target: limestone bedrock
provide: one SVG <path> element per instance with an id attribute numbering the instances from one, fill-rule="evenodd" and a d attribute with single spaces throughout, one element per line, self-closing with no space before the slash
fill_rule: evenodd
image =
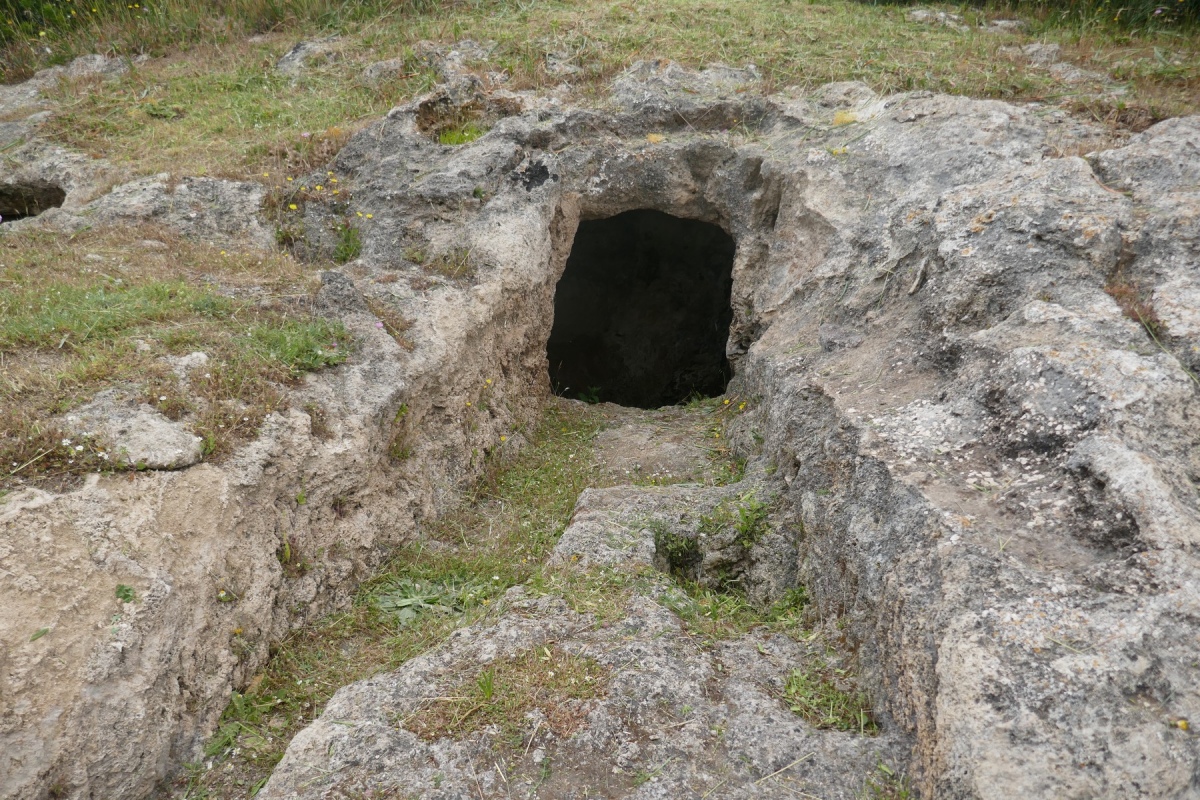
<path id="1" fill-rule="evenodd" d="M 546 354 L 555 293 L 578 223 L 644 208 L 719 226 L 734 239 L 729 393 L 751 400 L 732 431 L 757 486 L 780 497 L 783 537 L 753 559 L 759 585 L 803 583 L 820 613 L 844 630 L 884 731 L 877 747 L 813 740 L 812 753 L 855 765 L 899 753 L 921 796 L 944 798 L 1111 798 L 1195 796 L 1200 746 L 1186 721 L 1200 718 L 1200 495 L 1200 328 L 1195 305 L 1200 279 L 1200 117 L 1167 120 L 1107 151 L 1070 156 L 1100 132 L 1058 111 L 918 92 L 880 98 L 862 84 L 833 84 L 811 93 L 760 94 L 754 69 L 687 70 L 668 62 L 638 62 L 615 80 L 609 101 L 592 109 L 455 80 L 359 132 L 329 165 L 365 212 L 360 259 L 327 276 L 322 312 L 342 318 L 364 343 L 351 363 L 309 378 L 301 392 L 331 408 L 332 436 L 318 439 L 301 411 L 276 415 L 230 463 L 91 482 L 70 494 L 23 491 L 0 505 L 0 580 L 13 588 L 0 615 L 4 643 L 0 797 L 144 797 L 211 732 L 232 688 L 244 685 L 287 629 L 345 603 L 387 545 L 416 536 L 415 520 L 448 506 L 501 434 L 531 417 L 550 390 Z M 381 725 L 368 699 L 389 690 L 397 708 L 434 668 L 466 668 L 495 653 L 559 641 L 568 649 L 606 646 L 562 605 L 517 594 L 495 627 L 466 633 L 392 673 L 340 691 L 314 726 L 297 737 L 261 796 L 323 797 L 395 786 L 427 745 L 396 724 Z M 757 752 L 746 714 L 760 710 L 764 744 L 811 736 L 803 725 L 790 732 L 750 667 L 702 712 L 752 736 L 723 753 Z M 700 682 L 715 665 L 711 657 L 678 652 L 677 621 L 643 596 L 627 612 L 647 630 L 645 689 L 666 689 L 663 666 L 678 657 L 684 681 Z M 571 764 L 600 764 L 628 722 L 609 713 L 638 690 L 615 682 L 570 749 Z M 114 189 L 153 200 L 136 206 L 173 220 L 180 189 L 251 202 L 253 191 L 199 181 Z M 428 134 L 431 124 L 464 108 L 491 116 L 486 136 L 449 148 Z M 771 743 L 723 796 L 792 796 L 756 779 L 794 751 Z M 363 296 L 412 319 L 410 352 L 378 329 Z M 289 578 L 275 555 L 282 533 L 301 542 L 314 568 Z M 297 212 L 315 248 L 340 217 L 318 202 Z M 1139 325 L 1104 289 L 1132 285 L 1159 322 Z M 414 455 L 399 466 L 385 456 L 403 402 Z M 686 796 L 665 767 L 662 779 L 625 787 L 623 797 Z M 145 602 L 109 627 L 116 582 L 134 584 Z M 432 258 L 469 251 L 469 277 L 429 272 Z M 467 425 L 460 409 L 491 378 L 495 399 Z M 225 228 L 199 211 L 193 230 L 260 238 L 256 225 Z M 464 776 L 472 743 L 434 746 Z M 86 206 L 17 222 L 36 226 L 87 214 Z M 608 557 L 645 558 L 642 539 Z M 53 631 L 29 643 L 31 620 Z M 370 757 L 381 766 L 365 777 L 356 765 Z M 332 513 L 336 497 L 349 498 L 350 513 Z M 685 728 L 679 752 L 700 747 Z M 569 540 L 599 551 L 577 530 Z M 290 501 L 303 484 L 307 505 Z"/>

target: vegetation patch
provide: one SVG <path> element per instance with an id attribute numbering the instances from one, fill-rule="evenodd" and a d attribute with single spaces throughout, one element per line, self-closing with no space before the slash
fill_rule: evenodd
<path id="1" fill-rule="evenodd" d="M 284 388 L 308 372 L 344 362 L 351 342 L 341 324 L 310 316 L 305 300 L 311 286 L 298 265 L 287 256 L 236 253 L 185 241 L 166 230 L 146 226 L 118 231 L 89 231 L 70 237 L 32 231 L 0 234 L 0 489 L 31 485 L 60 486 L 87 472 L 134 468 L 97 435 L 74 435 L 55 419 L 92 398 L 98 390 L 117 385 L 170 418 L 183 421 L 203 438 L 206 457 L 219 457 L 255 435 L 264 416 L 286 406 Z M 208 356 L 206 364 L 181 378 L 167 359 L 200 351 Z"/>
<path id="2" fill-rule="evenodd" d="M 333 256 L 333 260 L 338 264 L 344 264 L 359 257 L 362 246 L 361 237 L 357 228 L 347 222 L 343 222 L 336 229 L 337 239 Z"/>
<path id="3" fill-rule="evenodd" d="M 476 275 L 478 265 L 472 254 L 472 249 L 464 247 L 457 247 L 449 250 L 428 261 L 424 266 L 450 280 L 469 280 Z"/>
<path id="4" fill-rule="evenodd" d="M 774 605 L 766 609 L 756 608 L 748 602 L 744 595 L 736 591 L 712 589 L 695 582 L 681 582 L 667 588 L 660 596 L 660 601 L 683 620 L 689 630 L 706 641 L 726 639 L 742 635 L 759 628 L 765 628 L 796 637 L 804 635 L 803 613 L 808 604 L 807 592 L 801 587 L 789 590 Z"/>
<path id="5" fill-rule="evenodd" d="M 832 669 L 820 662 L 793 670 L 787 679 L 784 692 L 785 699 L 792 711 L 817 728 L 858 732 L 862 734 L 873 734 L 878 731 L 868 699 L 856 689 L 851 675 L 846 670 Z"/>
<path id="6" fill-rule="evenodd" d="M 865 796 L 870 800 L 910 800 L 915 797 L 908 776 L 894 769 L 882 761 L 877 766 L 874 774 L 868 777 L 864 787 Z"/>
<path id="7" fill-rule="evenodd" d="M 717 485 L 727 485 L 741 481 L 745 475 L 746 458 L 738 454 L 731 445 L 728 436 L 728 428 L 736 418 L 747 410 L 750 401 L 734 396 L 712 398 L 694 397 L 686 405 L 689 410 L 704 410 L 709 416 L 709 424 L 706 439 L 708 443 L 708 456 L 713 472 L 713 482 Z"/>
<path id="8" fill-rule="evenodd" d="M 700 532 L 710 536 L 717 536 L 732 531 L 737 544 L 746 549 L 750 548 L 771 529 L 767 519 L 770 509 L 769 504 L 759 499 L 756 490 L 749 490 L 734 500 L 723 501 L 711 512 L 700 517 Z"/>
<path id="9" fill-rule="evenodd" d="M 448 689 L 445 696 L 427 705 L 400 722 L 426 740 L 435 740 L 447 736 L 459 739 L 492 725 L 500 731 L 501 740 L 514 747 L 519 746 L 527 714 L 537 709 L 545 717 L 544 725 L 558 737 L 567 738 L 583 723 L 590 708 L 588 701 L 603 695 L 607 670 L 593 659 L 547 645 L 511 658 L 499 658 L 490 665 Z"/>
<path id="10" fill-rule="evenodd" d="M 455 146 L 471 142 L 480 137 L 486 132 L 486 128 L 474 121 L 469 121 L 464 123 L 443 129 L 438 133 L 438 141 L 444 145 Z"/>
<path id="11" fill-rule="evenodd" d="M 417 622 L 423 615 L 438 614 L 461 614 L 491 598 L 496 594 L 495 588 L 491 583 L 454 577 L 440 580 L 414 580 L 406 577 L 391 579 L 377 586 L 371 595 L 371 601 L 377 610 L 389 616 L 401 627 Z"/>
<path id="12" fill-rule="evenodd" d="M 655 553 L 664 559 L 670 574 L 683 580 L 696 580 L 699 566 L 703 559 L 703 554 L 698 540 L 694 537 L 676 532 L 660 521 L 654 520 L 649 525 L 654 537 Z"/>

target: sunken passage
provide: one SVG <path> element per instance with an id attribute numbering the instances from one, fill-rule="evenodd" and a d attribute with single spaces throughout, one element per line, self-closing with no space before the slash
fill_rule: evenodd
<path id="1" fill-rule="evenodd" d="M 719 226 L 677 217 L 653 210 L 634 210 L 606 219 L 581 221 L 555 297 L 553 326 L 547 349 L 552 386 L 559 395 L 593 401 L 605 401 L 633 407 L 651 408 L 678 403 L 694 395 L 713 396 L 723 393 L 731 373 L 725 350 L 731 319 L 731 277 L 735 243 Z"/>

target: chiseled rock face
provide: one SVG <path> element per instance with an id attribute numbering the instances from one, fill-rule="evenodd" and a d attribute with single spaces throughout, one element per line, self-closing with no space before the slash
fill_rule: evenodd
<path id="1" fill-rule="evenodd" d="M 397 244 L 436 251 L 464 241 L 486 260 L 490 236 L 544 236 L 545 220 L 562 218 L 568 242 L 574 221 L 645 207 L 720 224 L 737 240 L 729 353 L 737 373 L 730 390 L 755 400 L 734 435 L 790 509 L 792 538 L 763 555 L 762 586 L 793 571 L 827 619 L 841 620 L 888 731 L 912 737 L 911 772 L 922 795 L 943 798 L 1064 797 L 1179 797 L 1194 791 L 1200 750 L 1185 721 L 1200 716 L 1200 679 L 1194 663 L 1199 634 L 1200 424 L 1192 296 L 1200 270 L 1195 223 L 1200 118 L 1168 120 L 1117 149 L 1081 157 L 1057 157 L 1097 133 L 1069 118 L 996 102 L 914 93 L 884 98 L 855 83 L 830 86 L 810 96 L 755 96 L 753 73 L 722 68 L 696 74 L 667 63 L 642 63 L 616 80 L 613 108 L 510 116 L 472 145 L 447 151 L 420 138 L 404 110 L 355 138 L 335 161 L 379 222 L 364 232 L 364 261 L 410 270 Z M 306 770 L 340 769 L 353 758 L 332 747 L 332 716 L 354 714 L 336 701 L 327 721 L 297 739 L 272 781 L 268 796 L 327 796 L 297 789 Z M 1152 338 L 1105 290 L 1128 284 L 1162 322 Z M 338 696 L 351 704 L 420 673 L 415 665 Z M 558 214 L 498 217 L 520 199 Z M 410 209 L 423 202 L 448 210 L 414 224 Z M 646 559 L 645 541 L 629 545 L 627 559 Z M 613 796 L 652 797 L 652 789 L 631 789 Z M 469 662 L 451 646 L 438 657 Z M 401 283 L 395 302 L 412 303 Z"/>
<path id="2" fill-rule="evenodd" d="M 1200 718 L 1200 677 L 1195 666 L 1200 624 L 1200 444 L 1196 294 L 1200 256 L 1196 189 L 1200 117 L 1165 121 L 1115 150 L 1065 159 L 1098 131 L 1046 110 L 918 92 L 881 98 L 860 84 L 835 84 L 811 94 L 759 95 L 753 70 L 689 71 L 660 61 L 632 66 L 604 109 L 564 109 L 533 96 L 495 93 L 481 106 L 499 117 L 486 135 L 464 147 L 443 147 L 422 131 L 463 97 L 475 103 L 483 89 L 442 91 L 397 110 L 353 138 L 329 167 L 373 218 L 361 225 L 362 257 L 327 279 L 318 308 L 345 321 L 363 343 L 353 362 L 310 379 L 301 393 L 329 408 L 333 437 L 318 440 L 302 411 L 279 415 L 229 464 L 93 481 L 72 494 L 19 493 L 0 507 L 0 577 L 15 584 L 0 614 L 4 642 L 0 797 L 142 797 L 211 730 L 229 694 L 264 663 L 268 642 L 346 600 L 386 546 L 413 535 L 413 520 L 444 507 L 521 414 L 531 417 L 548 388 L 546 357 L 554 294 L 578 221 L 645 207 L 722 226 L 736 241 L 729 354 L 736 373 L 731 390 L 750 401 L 733 432 L 757 482 L 781 502 L 781 534 L 755 555 L 754 577 L 765 594 L 799 579 L 824 617 L 843 629 L 885 729 L 877 745 L 814 740 L 813 785 L 832 789 L 818 767 L 865 764 L 902 743 L 918 790 L 931 798 L 1178 797 L 1194 792 L 1200 748 L 1183 720 Z M 417 752 L 461 764 L 480 741 L 425 743 L 380 721 L 380 691 L 400 707 L 428 689 L 429 670 L 482 662 L 469 639 L 517 649 L 552 638 L 603 657 L 608 642 L 550 599 L 487 630 L 473 630 L 393 674 L 343 690 L 282 761 L 265 796 L 297 797 L 310 770 L 346 777 L 320 783 L 327 797 L 371 783 L 334 743 L 345 741 L 344 715 L 379 734 L 361 750 L 401 773 Z M 704 706 L 711 719 L 762 719 L 742 744 L 713 750 L 713 768 L 745 754 L 755 767 L 738 778 L 745 788 L 808 738 L 760 689 L 732 677 L 723 699 Z M 249 190 L 196 181 L 173 187 L 131 186 L 95 202 L 97 216 L 138 204 L 188 229 L 181 188 L 203 208 L 209 195 L 254 205 Z M 691 682 L 715 667 L 711 656 L 676 649 L 677 623 L 646 597 L 628 615 L 661 633 L 648 682 L 667 691 L 671 663 Z M 384 305 L 412 320 L 410 353 L 381 331 L 367 309 Z M 558 743 L 585 757 L 589 740 L 619 742 L 628 720 L 611 720 Z M 333 212 L 315 202 L 298 211 L 313 247 L 326 247 Z M 1139 297 L 1161 323 L 1152 338 L 1104 289 Z M 436 276 L 414 262 L 466 252 L 467 276 Z M 275 556 L 283 536 L 311 556 L 313 570 L 296 576 Z M 414 456 L 397 467 L 384 454 L 394 435 L 408 436 Z M 488 385 L 497 401 L 468 421 L 461 410 Z M 637 701 L 614 661 L 609 697 Z M 605 559 L 645 558 L 645 540 L 603 553 Z M 657 797 L 662 781 L 624 787 L 616 796 Z M 679 734 L 678 757 L 703 749 L 699 732 Z M 142 602 L 121 605 L 112 594 L 117 582 L 134 586 Z M 194 236 L 222 230 L 220 218 L 195 222 Z M 730 654 L 750 677 L 765 666 Z M 671 741 L 649 749 L 672 758 Z"/>

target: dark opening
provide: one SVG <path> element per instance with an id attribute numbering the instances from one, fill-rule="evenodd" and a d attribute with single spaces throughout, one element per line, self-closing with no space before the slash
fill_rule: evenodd
<path id="1" fill-rule="evenodd" d="M 8 222 L 27 217 L 35 216 L 50 208 L 61 207 L 66 197 L 63 188 L 47 182 L 33 181 L 34 182 L 0 184 L 0 222 Z"/>
<path id="2" fill-rule="evenodd" d="M 555 296 L 554 321 L 547 348 L 552 384 L 557 393 L 569 397 L 646 408 L 679 403 L 694 395 L 709 396 L 723 394 L 731 373 L 725 350 L 731 321 L 731 276 L 735 245 L 731 237 L 715 225 L 675 217 L 653 210 L 633 210 L 608 219 L 581 222 Z"/>

